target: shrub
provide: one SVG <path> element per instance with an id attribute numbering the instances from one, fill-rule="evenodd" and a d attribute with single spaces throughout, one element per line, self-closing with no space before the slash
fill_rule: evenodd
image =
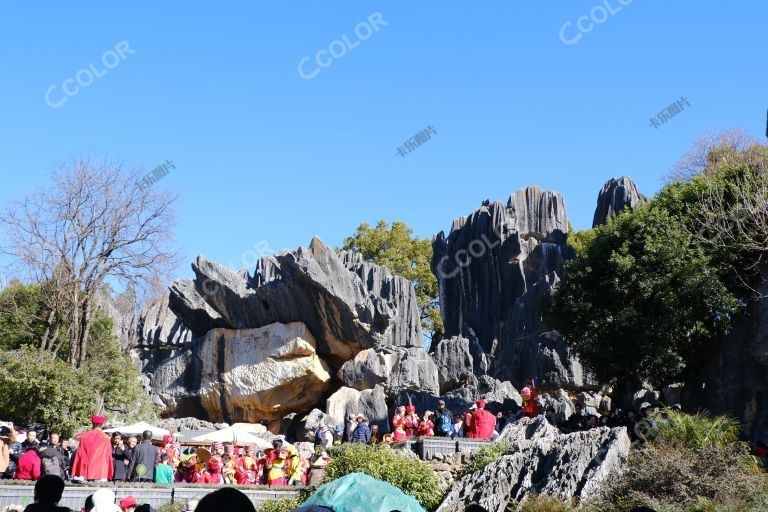
<path id="1" fill-rule="evenodd" d="M 689 414 L 668 410 L 663 412 L 666 421 L 658 421 L 658 439 L 689 449 L 698 449 L 708 447 L 724 447 L 733 445 L 739 442 L 742 427 L 738 421 L 727 416 L 719 416 L 712 418 L 708 413 L 704 412 Z"/>
<path id="2" fill-rule="evenodd" d="M 291 497 L 289 498 L 284 498 L 276 500 L 270 500 L 263 503 L 258 507 L 258 512 L 290 512 L 299 507 L 303 500 Z"/>
<path id="3" fill-rule="evenodd" d="M 664 441 L 631 451 L 626 471 L 609 481 L 595 504 L 601 510 L 628 511 L 637 506 L 646 505 L 660 512 L 707 511 L 740 511 L 768 509 L 768 481 L 765 474 L 752 472 L 743 463 L 748 452 L 745 446 L 740 443 L 722 446 L 706 446 L 696 449 L 689 449 Z"/>
<path id="4" fill-rule="evenodd" d="M 499 441 L 487 446 L 482 447 L 473 455 L 471 462 L 467 465 L 466 470 L 467 473 L 471 473 L 476 471 L 482 469 L 502 456 L 508 454 L 510 450 L 510 444 L 506 441 Z"/>
<path id="5" fill-rule="evenodd" d="M 576 509 L 568 503 L 547 495 L 534 495 L 523 501 L 522 506 L 517 510 L 520 512 L 574 512 Z"/>
<path id="6" fill-rule="evenodd" d="M 386 482 L 396 487 L 405 493 L 414 497 L 425 509 L 429 510 L 437 506 L 442 497 L 435 474 L 427 464 L 383 445 L 368 445 L 360 443 L 348 443 L 332 449 L 330 454 L 332 458 L 325 470 L 325 482 L 331 481 L 354 472 L 362 472 L 372 477 Z"/>

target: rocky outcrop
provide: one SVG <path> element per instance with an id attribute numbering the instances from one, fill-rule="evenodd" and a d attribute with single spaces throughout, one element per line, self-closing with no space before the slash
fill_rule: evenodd
<path id="1" fill-rule="evenodd" d="M 594 214 L 592 227 L 604 224 L 609 218 L 617 214 L 623 209 L 627 207 L 634 208 L 649 201 L 645 196 L 641 194 L 636 184 L 629 177 L 625 176 L 618 179 L 612 178 L 604 184 L 598 195 L 597 206 Z"/>
<path id="2" fill-rule="evenodd" d="M 510 443 L 510 452 L 481 470 L 465 476 L 453 485 L 439 508 L 438 512 L 463 511 L 471 504 L 477 504 L 492 512 L 503 512 L 509 504 L 524 500 L 527 496 L 543 493 L 569 500 L 574 497 L 583 499 L 595 496 L 604 482 L 613 474 L 622 470 L 630 449 L 630 441 L 625 428 L 600 428 L 569 434 L 561 434 L 540 416 L 532 420 L 525 418 L 506 427 L 500 437 Z"/>
<path id="3" fill-rule="evenodd" d="M 389 432 L 389 425 L 386 398 L 383 387 L 377 385 L 372 389 L 360 391 L 352 388 L 342 387 L 327 399 L 326 408 L 327 414 L 334 424 L 344 426 L 347 416 L 361 414 L 368 420 L 369 425 L 378 425 L 381 432 Z"/>
<path id="4" fill-rule="evenodd" d="M 102 312 L 112 319 L 112 334 L 120 343 L 122 348 L 126 350 L 139 347 L 168 346 L 179 346 L 192 340 L 192 333 L 186 326 L 169 308 L 169 296 L 167 295 L 149 301 L 143 309 L 137 310 L 134 302 L 125 300 L 126 296 L 133 295 L 128 293 L 120 294 L 117 299 L 113 298 L 110 290 L 106 287 L 97 296 L 97 303 Z"/>
<path id="5" fill-rule="evenodd" d="M 385 347 L 376 349 L 367 349 L 359 353 L 352 359 L 343 364 L 338 376 L 344 385 L 359 390 L 371 389 L 377 385 L 382 385 L 387 394 L 391 396 L 402 390 L 420 390 L 431 393 L 439 394 L 438 369 L 431 357 L 422 348 Z"/>
<path id="6" fill-rule="evenodd" d="M 252 277 L 246 270 L 236 272 L 201 256 L 191 265 L 196 276 L 195 281 L 176 281 L 171 286 L 171 308 L 197 336 L 204 336 L 209 329 L 222 326 L 235 329 L 259 328 L 274 323 L 303 322 L 317 339 L 317 352 L 336 369 L 363 349 L 384 346 L 421 346 L 421 328 L 413 285 L 406 280 L 392 275 L 386 268 L 365 262 L 354 254 L 344 253 L 340 256 L 314 237 L 309 247 L 279 253 L 260 259 Z"/>
<path id="7" fill-rule="evenodd" d="M 488 202 L 468 216 L 454 220 L 450 233 L 446 237 L 442 231 L 434 237 L 432 268 L 438 279 L 441 311 L 447 337 L 461 336 L 477 342 L 490 363 L 487 374 L 501 380 L 510 380 L 517 388 L 522 387 L 526 377 L 533 376 L 543 385 L 554 388 L 570 384 L 584 385 L 583 371 L 559 338 L 553 334 L 547 334 L 538 307 L 542 296 L 549 294 L 563 273 L 565 262 L 573 253 L 566 243 L 568 222 L 563 200 L 560 194 L 535 187 L 527 187 L 512 194 L 506 204 Z M 444 384 L 449 386 L 467 372 L 456 367 L 451 369 Z M 439 366 L 446 368 L 446 358 L 438 353 L 439 344 L 432 349 Z M 478 370 L 473 364 L 473 372 L 477 377 L 484 372 Z"/>
<path id="8" fill-rule="evenodd" d="M 316 353 L 316 340 L 304 324 L 297 323 L 275 324 L 256 329 L 215 329 L 180 350 L 151 351 L 151 355 L 166 352 L 167 357 L 157 356 L 159 360 L 148 359 L 145 371 L 152 376 L 151 387 L 166 407 L 166 413 L 195 416 L 215 420 L 253 422 L 278 419 L 291 412 L 309 410 L 317 403 L 328 389 L 331 379 L 328 366 Z"/>

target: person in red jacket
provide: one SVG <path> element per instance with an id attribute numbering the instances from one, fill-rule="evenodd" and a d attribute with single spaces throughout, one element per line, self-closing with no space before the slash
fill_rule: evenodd
<path id="1" fill-rule="evenodd" d="M 21 480 L 31 480 L 35 481 L 39 479 L 41 474 L 41 460 L 36 451 L 34 446 L 30 445 L 25 452 L 19 459 L 17 463 L 17 469 L 15 474 L 15 478 Z"/>
<path id="2" fill-rule="evenodd" d="M 114 469 L 112 461 L 112 447 L 110 439 L 101 429 L 106 421 L 103 416 L 92 416 L 92 430 L 77 436 L 80 442 L 72 466 L 71 474 L 75 478 L 91 481 L 112 481 Z"/>
<path id="3" fill-rule="evenodd" d="M 469 437 L 471 438 L 485 440 L 490 440 L 493 436 L 496 420 L 495 416 L 484 409 L 486 404 L 484 400 L 479 400 L 476 402 L 477 408 L 472 415 L 472 418 Z"/>
<path id="4" fill-rule="evenodd" d="M 521 391 L 521 393 L 523 404 L 523 412 L 526 417 L 533 418 L 539 415 L 537 399 L 537 391 L 532 378 L 528 378 L 526 385 Z"/>

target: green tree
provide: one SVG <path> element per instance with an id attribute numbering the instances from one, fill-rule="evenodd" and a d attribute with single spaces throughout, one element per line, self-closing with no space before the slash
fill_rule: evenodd
<path id="1" fill-rule="evenodd" d="M 0 348 L 9 349 L 17 349 L 22 346 L 34 344 L 42 335 L 44 327 L 38 315 L 39 311 L 39 303 L 40 287 L 35 285 L 25 285 L 15 280 L 0 292 Z"/>
<path id="2" fill-rule="evenodd" d="M 432 253 L 431 241 L 413 235 L 413 230 L 403 222 L 395 221 L 390 224 L 381 219 L 376 226 L 372 227 L 366 223 L 361 224 L 354 235 L 345 239 L 343 249 L 357 251 L 368 261 L 388 267 L 392 272 L 413 282 L 420 310 L 423 328 L 430 338 L 439 339 L 443 333 L 443 324 L 438 305 L 438 287 L 437 280 L 430 268 Z"/>
<path id="3" fill-rule="evenodd" d="M 568 265 L 566 273 L 549 302 L 546 313 L 548 321 L 559 330 L 587 368 L 602 382 L 624 381 L 630 376 L 659 385 L 675 380 L 700 362 L 717 339 L 728 332 L 731 318 L 738 310 L 737 300 L 721 281 L 719 272 L 711 263 L 709 256 L 681 220 L 664 209 L 650 204 L 631 211 L 627 210 L 595 229 L 579 257 Z"/>
<path id="4" fill-rule="evenodd" d="M 94 412 L 95 394 L 88 382 L 81 373 L 73 369 L 65 362 L 52 356 L 49 352 L 39 350 L 29 345 L 18 350 L 0 352 L 0 417 L 21 423 L 38 422 L 45 424 L 50 429 L 59 430 L 65 435 L 71 435 L 81 426 L 87 424 L 89 416 Z"/>

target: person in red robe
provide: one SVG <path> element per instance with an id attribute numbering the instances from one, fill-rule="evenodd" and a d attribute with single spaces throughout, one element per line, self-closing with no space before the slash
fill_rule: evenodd
<path id="1" fill-rule="evenodd" d="M 526 417 L 533 418 L 537 417 L 539 414 L 537 400 L 536 402 L 537 393 L 536 389 L 531 378 L 529 378 L 525 387 L 521 390 L 521 394 L 523 403 L 523 413 Z"/>
<path id="2" fill-rule="evenodd" d="M 490 440 L 493 436 L 496 423 L 496 419 L 494 415 L 484 409 L 486 404 L 484 400 L 479 400 L 475 403 L 477 407 L 472 416 L 469 438 L 485 440 Z"/>
<path id="3" fill-rule="evenodd" d="M 415 432 L 419 425 L 419 418 L 416 412 L 415 406 L 410 405 L 406 407 L 405 423 L 405 427 L 406 435 L 407 439 L 414 439 Z"/>
<path id="4" fill-rule="evenodd" d="M 396 414 L 392 417 L 393 441 L 403 441 L 407 439 L 407 436 L 405 424 L 405 418 L 406 408 L 403 406 L 397 407 Z"/>
<path id="5" fill-rule="evenodd" d="M 220 463 L 218 458 L 214 456 L 209 461 L 207 465 L 207 470 L 197 475 L 195 483 L 202 484 L 223 484 L 224 480 L 221 472 L 222 466 Z"/>
<path id="6" fill-rule="evenodd" d="M 245 455 L 238 458 L 235 468 L 235 477 L 238 484 L 243 485 L 256 485 L 260 484 L 260 476 L 263 471 L 263 467 L 260 463 L 259 459 L 254 455 L 255 449 L 254 445 L 247 445 L 245 448 Z"/>
<path id="7" fill-rule="evenodd" d="M 79 445 L 72 465 L 71 476 L 89 481 L 99 481 L 104 482 L 112 480 L 113 476 L 112 446 L 110 438 L 101 430 L 106 420 L 103 416 L 92 416 L 92 430 L 79 435 Z"/>
<path id="8" fill-rule="evenodd" d="M 434 430 L 434 422 L 433 424 L 434 414 L 430 411 L 426 411 L 423 419 L 419 424 L 418 428 L 416 432 L 416 436 L 419 437 L 425 436 L 427 437 L 435 435 Z"/>

